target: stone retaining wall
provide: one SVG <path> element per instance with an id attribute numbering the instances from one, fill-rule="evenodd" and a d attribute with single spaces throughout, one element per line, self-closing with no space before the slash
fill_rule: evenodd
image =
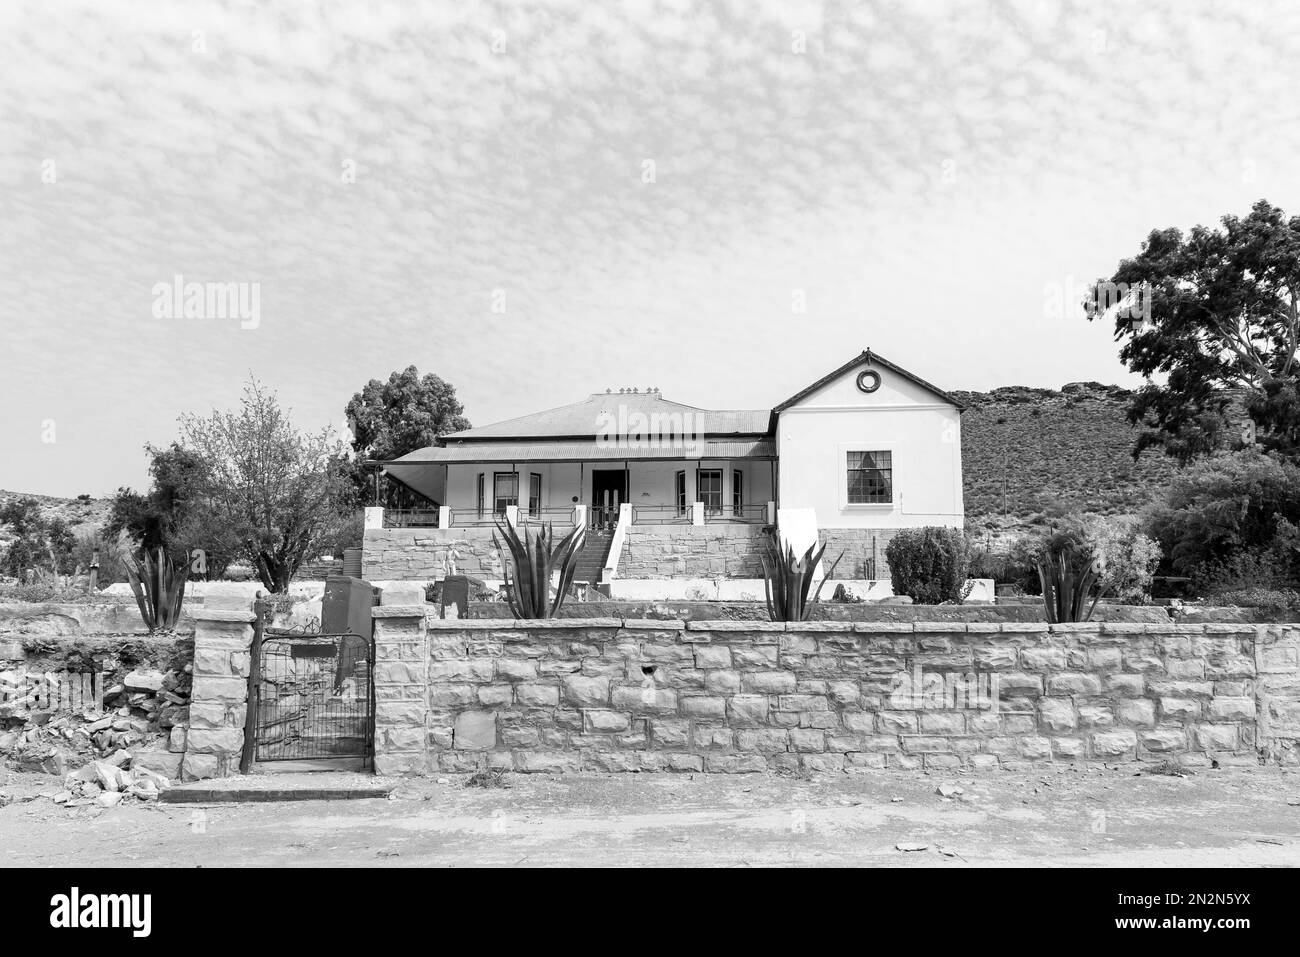
<path id="1" fill-rule="evenodd" d="M 1297 762 L 1300 728 L 1300 625 L 1228 625 L 824 622 L 798 623 L 597 619 L 536 622 L 429 620 L 426 606 L 376 607 L 376 769 L 380 773 L 513 769 L 519 771 L 608 770 L 756 771 L 797 769 L 1013 767 L 1051 761 L 1220 763 Z"/>
<path id="2" fill-rule="evenodd" d="M 890 572 L 885 553 L 886 546 L 899 529 L 847 529 L 825 528 L 818 530 L 822 541 L 826 544 L 825 560 L 828 564 L 842 554 L 834 577 L 840 579 L 873 579 L 889 580 Z"/>
<path id="3" fill-rule="evenodd" d="M 766 526 L 758 525 L 715 523 L 698 526 L 684 525 L 633 525 L 628 528 L 617 568 L 617 577 L 625 579 L 697 578 L 763 578 L 761 557 L 767 535 Z"/>
<path id="4" fill-rule="evenodd" d="M 499 560 L 491 540 L 493 529 L 489 527 L 468 526 L 447 528 L 418 528 L 366 529 L 363 540 L 363 578 L 370 581 L 440 579 L 445 575 L 447 555 L 452 551 L 456 552 L 458 572 L 477 578 L 501 579 Z"/>

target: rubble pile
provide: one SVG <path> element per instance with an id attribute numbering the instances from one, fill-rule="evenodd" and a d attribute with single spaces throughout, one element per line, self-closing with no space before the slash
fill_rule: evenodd
<path id="1" fill-rule="evenodd" d="M 99 708 L 89 707 L 82 711 L 34 709 L 26 698 L 0 704 L 0 755 L 18 770 L 63 774 L 80 766 L 93 767 L 110 758 L 142 749 L 165 753 L 183 751 L 185 730 L 188 724 L 192 665 L 176 670 L 136 669 L 119 676 L 104 690 Z M 129 793 L 129 786 L 111 790 L 100 784 L 99 790 L 114 793 Z M 16 679 L 13 672 L 0 672 L 0 682 Z M 95 777 L 81 783 L 94 783 Z"/>
<path id="2" fill-rule="evenodd" d="M 172 785 L 168 778 L 143 766 L 132 766 L 132 756 L 127 750 L 118 750 L 108 758 L 91 762 L 74 771 L 68 772 L 64 778 L 64 790 L 53 795 L 53 802 L 69 808 L 92 805 L 112 807 L 125 802 L 156 800 L 161 793 Z"/>

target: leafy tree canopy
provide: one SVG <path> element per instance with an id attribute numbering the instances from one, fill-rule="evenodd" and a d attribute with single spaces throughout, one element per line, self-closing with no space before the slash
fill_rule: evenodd
<path id="1" fill-rule="evenodd" d="M 434 444 L 442 435 L 469 428 L 470 423 L 452 385 L 432 373 L 421 376 L 416 366 L 412 365 L 401 371 L 392 373 L 386 383 L 374 378 L 350 400 L 345 410 L 353 433 L 352 449 L 357 455 L 351 467 L 351 480 L 357 496 L 365 502 L 400 508 L 427 504 L 420 495 L 400 484 L 388 481 L 375 499 L 373 474 L 364 467 L 364 460 L 389 460 Z"/>
<path id="2" fill-rule="evenodd" d="M 270 592 L 284 592 L 301 564 L 320 548 L 354 504 L 347 477 L 348 457 L 346 446 L 327 428 L 313 435 L 297 432 L 275 395 L 253 379 L 245 389 L 238 412 L 214 412 L 208 419 L 192 415 L 181 416 L 179 447 L 203 464 L 195 474 L 198 485 L 196 492 L 212 521 L 212 527 L 236 542 Z"/>
<path id="3" fill-rule="evenodd" d="M 1285 576 L 1297 558 L 1290 549 L 1296 525 L 1300 523 L 1300 465 L 1279 455 L 1247 450 L 1234 453 L 1221 453 L 1199 461 L 1173 478 L 1164 502 L 1154 507 L 1146 520 L 1151 533 L 1162 544 L 1175 574 L 1189 575 L 1206 565 L 1228 561 L 1243 553 L 1268 556 L 1274 569 Z"/>
<path id="4" fill-rule="evenodd" d="M 392 459 L 435 443 L 436 439 L 445 434 L 469 428 L 470 424 L 453 386 L 431 372 L 422 376 L 412 364 L 402 371 L 392 373 L 386 383 L 374 378 L 348 402 L 346 411 L 353 433 L 352 449 L 361 457 L 382 460 Z"/>
<path id="5" fill-rule="evenodd" d="M 1114 339 L 1123 343 L 1119 356 L 1131 370 L 1146 377 L 1163 376 L 1163 384 L 1152 381 L 1137 393 L 1129 410 L 1129 420 L 1144 427 L 1134 453 L 1153 445 L 1184 462 L 1223 447 L 1230 441 L 1300 456 L 1300 393 L 1297 386 L 1300 321 L 1300 216 L 1287 219 L 1282 210 L 1261 199 L 1246 217 L 1224 216 L 1218 229 L 1198 225 L 1185 235 L 1176 228 L 1151 231 L 1136 257 L 1123 260 L 1112 277 L 1095 283 L 1085 304 L 1091 319 L 1102 315 L 1114 319 Z M 1240 437 L 1229 426 L 1229 401 L 1235 392 L 1250 419 Z"/>

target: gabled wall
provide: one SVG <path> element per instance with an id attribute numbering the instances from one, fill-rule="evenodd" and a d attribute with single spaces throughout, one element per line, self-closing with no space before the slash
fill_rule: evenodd
<path id="1" fill-rule="evenodd" d="M 815 508 L 818 528 L 877 529 L 932 525 L 963 526 L 960 412 L 932 392 L 883 367 L 861 365 L 778 414 L 777 443 L 780 464 L 779 503 L 782 508 Z M 848 505 L 846 455 L 851 451 L 891 451 L 893 458 L 894 496 L 891 504 Z M 882 377 L 879 389 L 868 394 L 856 387 L 857 375 L 871 367 Z"/>

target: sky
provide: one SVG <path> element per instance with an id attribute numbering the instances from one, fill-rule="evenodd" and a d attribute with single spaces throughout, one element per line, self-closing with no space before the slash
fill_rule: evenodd
<path id="1" fill-rule="evenodd" d="M 1139 384 L 1119 363 L 1110 327 L 1086 322 L 1077 304 L 1088 280 L 1107 275 L 1155 228 L 1211 223 L 1262 198 L 1300 214 L 1300 4 L 1281 2 L 773 2 L 342 3 L 5 0 L 0 6 L 0 488 L 49 495 L 101 494 L 147 483 L 145 444 L 171 441 L 178 414 L 234 407 L 250 374 L 274 389 L 302 428 L 344 427 L 343 407 L 367 381 L 412 364 L 452 382 L 476 425 L 635 385 L 701 408 L 770 408 L 867 347 L 947 390 L 1078 382 Z M 233 301 L 185 301 L 184 283 L 232 285 Z"/>

